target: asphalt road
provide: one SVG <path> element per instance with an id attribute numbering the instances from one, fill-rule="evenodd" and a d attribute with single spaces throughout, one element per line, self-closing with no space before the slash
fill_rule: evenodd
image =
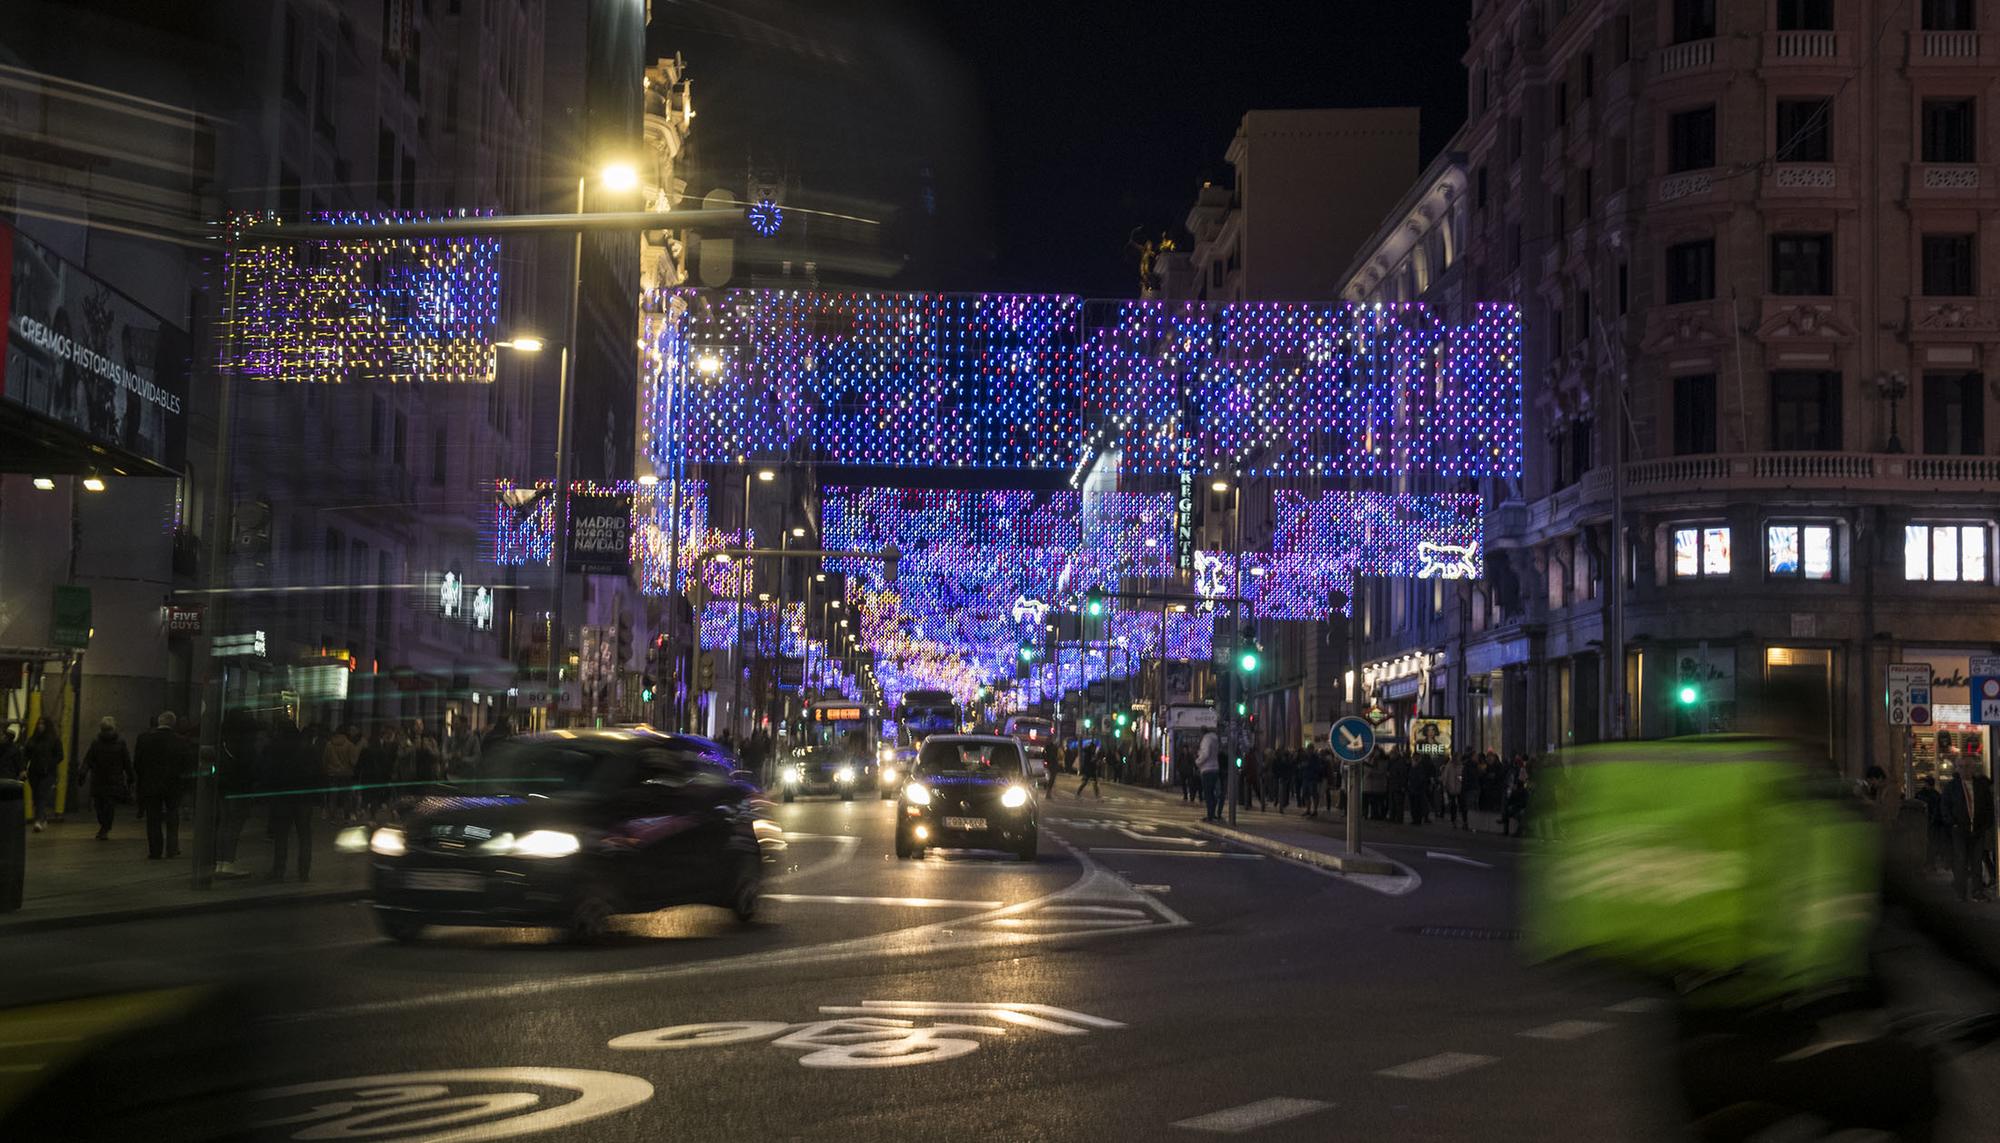
<path id="1" fill-rule="evenodd" d="M 364 1139 L 400 1143 L 517 1138 L 637 1140 L 1168 1139 L 1230 1134 L 1257 1139 L 1674 1139 L 1656 1000 L 1624 983 L 1524 966 L 1512 944 L 1512 843 L 1442 830 L 1384 840 L 1422 881 L 1401 896 L 1200 836 L 1181 805 L 1111 788 L 1106 798 L 1044 805 L 1042 860 L 934 853 L 918 863 L 893 858 L 889 802 L 814 800 L 776 808 L 790 842 L 760 920 L 741 926 L 721 910 L 686 909 L 634 919 L 602 947 L 570 948 L 544 932 L 438 930 L 415 948 L 378 939 L 364 904 L 327 905 L 9 937 L 0 955 L 5 1002 L 205 985 L 39 1109 L 86 1124 L 107 1117 L 122 1138 Z M 1955 1127 L 1962 1138 L 1990 1137 L 1998 1067 L 1989 1053 L 1964 1062 L 1979 1093 Z"/>

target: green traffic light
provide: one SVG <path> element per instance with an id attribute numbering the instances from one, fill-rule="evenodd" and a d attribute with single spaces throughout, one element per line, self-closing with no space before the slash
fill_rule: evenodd
<path id="1" fill-rule="evenodd" d="M 1089 615 L 1094 617 L 1102 614 L 1103 606 L 1102 602 L 1098 600 L 1091 600 L 1088 604 L 1087 610 Z"/>
<path id="2" fill-rule="evenodd" d="M 1032 647 L 1023 646 L 1019 648 L 1018 653 L 1020 660 L 1024 662 L 1032 661 L 1036 655 Z"/>
<path id="3" fill-rule="evenodd" d="M 650 703 L 654 700 L 654 691 L 650 688 L 644 688 L 641 693 L 642 701 Z"/>
<path id="4" fill-rule="evenodd" d="M 1128 720 L 1127 713 L 1120 712 L 1115 715 L 1117 724 L 1121 727 L 1127 724 Z"/>
<path id="5" fill-rule="evenodd" d="M 1700 699 L 1699 689 L 1692 685 L 1683 685 L 1678 692 L 1678 700 L 1683 705 L 1693 705 Z"/>
<path id="6" fill-rule="evenodd" d="M 1239 717 L 1247 714 L 1247 704 L 1239 701 L 1236 705 L 1236 712 Z"/>
<path id="7" fill-rule="evenodd" d="M 1260 665 L 1260 656 L 1253 650 L 1246 650 L 1239 656 L 1239 668 L 1245 673 L 1255 673 Z"/>
<path id="8" fill-rule="evenodd" d="M 1092 719 L 1086 717 L 1082 721 L 1083 729 L 1087 730 L 1092 729 L 1093 725 Z"/>

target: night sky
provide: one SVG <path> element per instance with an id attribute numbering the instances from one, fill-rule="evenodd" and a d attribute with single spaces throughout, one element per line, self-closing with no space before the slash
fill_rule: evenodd
<path id="1" fill-rule="evenodd" d="M 824 284 L 900 289 L 1019 290 L 1116 297 L 1136 292 L 1136 257 L 1126 246 L 1134 227 L 1177 233 L 1203 175 L 1227 173 L 1221 157 L 1244 111 L 1254 108 L 1413 105 L 1423 108 L 1423 161 L 1439 151 L 1463 119 L 1467 0 L 1162 0 L 1131 4 L 1086 0 L 654 0 L 648 59 L 681 51 L 694 82 L 693 193 L 746 186 L 753 170 L 786 181 L 790 203 L 881 220 L 864 231 L 879 258 L 842 258 L 853 250 L 830 223 L 790 231 L 791 255 L 820 258 Z"/>

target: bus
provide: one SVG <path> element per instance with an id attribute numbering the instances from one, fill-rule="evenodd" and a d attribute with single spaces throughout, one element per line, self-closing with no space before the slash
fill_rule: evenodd
<path id="1" fill-rule="evenodd" d="M 915 690 L 905 693 L 896 715 L 903 746 L 915 747 L 931 734 L 955 734 L 961 729 L 963 717 L 959 703 L 951 693 L 941 690 Z"/>
<path id="2" fill-rule="evenodd" d="M 878 712 L 866 704 L 843 699 L 815 701 L 809 705 L 805 746 L 834 746 L 846 748 L 855 758 L 865 760 L 865 764 L 872 766 L 877 754 Z"/>

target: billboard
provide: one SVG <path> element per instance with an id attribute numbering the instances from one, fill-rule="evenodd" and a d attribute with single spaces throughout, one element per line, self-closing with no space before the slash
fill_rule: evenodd
<path id="1" fill-rule="evenodd" d="M 12 228 L 0 223 L 0 265 L 7 273 L 0 285 L 0 304 L 7 316 L 6 337 L 0 345 L 0 410 L 25 412 L 81 435 L 89 442 L 176 473 L 184 468 L 190 351 L 189 335 Z"/>
<path id="2" fill-rule="evenodd" d="M 632 496 L 628 493 L 573 492 L 570 498 L 570 533 L 565 555 L 568 573 L 625 576 L 630 574 Z"/>

